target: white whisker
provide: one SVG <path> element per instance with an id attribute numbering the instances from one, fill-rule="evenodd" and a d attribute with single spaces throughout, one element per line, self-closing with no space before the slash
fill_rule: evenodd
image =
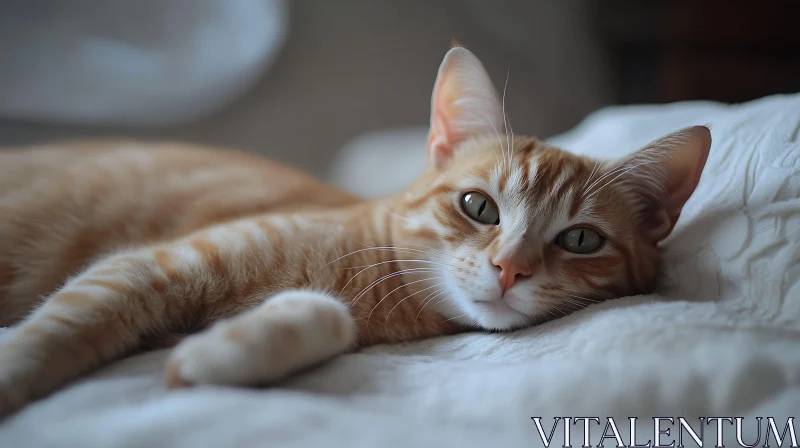
<path id="1" fill-rule="evenodd" d="M 437 297 L 445 293 L 447 288 L 443 288 L 442 290 L 435 293 L 435 295 L 432 294 L 427 297 L 424 299 L 420 309 L 415 318 L 415 322 L 416 322 L 421 314 L 425 307 L 429 304 Z M 441 299 L 437 304 L 444 300 L 445 299 Z"/>
<path id="2" fill-rule="evenodd" d="M 551 309 L 546 308 L 541 311 L 545 312 L 551 316 L 555 319 L 558 319 L 560 316 L 557 315 L 550 310 Z"/>
<path id="3" fill-rule="evenodd" d="M 624 166 L 619 166 L 612 169 L 602 175 L 597 179 L 589 185 L 589 187 L 584 190 L 582 194 L 582 197 L 589 193 L 593 187 L 594 187 L 605 178 L 618 172 L 624 169 L 626 167 Z"/>
<path id="4" fill-rule="evenodd" d="M 631 167 L 619 174 L 586 197 L 587 200 L 604 189 L 605 188 L 612 183 L 621 176 L 627 173 L 636 168 L 646 164 L 647 163 L 643 163 Z"/>
<path id="5" fill-rule="evenodd" d="M 566 295 L 569 297 L 573 299 L 580 299 L 586 302 L 593 303 L 598 303 L 604 301 L 601 299 L 595 299 L 574 295 Z"/>
<path id="6" fill-rule="evenodd" d="M 497 130 L 495 126 L 485 113 L 483 113 L 485 119 L 490 125 L 494 131 L 497 138 L 500 146 L 501 152 L 503 155 L 503 162 L 505 162 L 505 150 L 503 147 L 502 141 Z"/>
<path id="7" fill-rule="evenodd" d="M 341 289 L 340 294 L 342 294 L 345 290 L 355 279 L 357 277 L 362 273 L 371 268 L 376 266 L 385 264 L 390 263 L 395 263 L 397 260 L 387 260 L 389 261 L 384 261 L 365 266 L 357 273 L 351 277 Z M 420 269 L 431 270 L 435 270 L 432 268 L 418 268 Z"/>
<path id="8" fill-rule="evenodd" d="M 386 251 L 407 252 L 426 255 L 432 255 L 428 252 L 420 249 L 406 248 L 401 248 L 390 246 L 376 246 L 374 247 L 366 247 L 362 249 L 356 250 L 341 256 L 327 263 L 326 266 L 358 253 L 372 250 L 377 251 Z M 417 244 L 411 244 L 414 246 L 424 247 L 444 255 L 448 255 L 459 261 L 463 261 L 453 255 Z"/>
<path id="9" fill-rule="evenodd" d="M 507 118 L 505 110 L 505 100 L 508 82 L 510 74 L 510 63 L 507 73 L 507 75 L 504 86 L 502 100 L 502 111 L 505 130 L 506 134 L 507 144 L 507 148 L 509 156 L 509 163 L 513 162 L 513 154 L 511 151 L 511 140 L 509 140 L 509 131 L 507 123 Z"/>
<path id="10" fill-rule="evenodd" d="M 409 244 L 409 246 L 413 246 L 422 247 L 428 249 L 437 253 L 450 256 L 455 259 L 459 261 L 464 261 L 453 255 L 451 254 L 431 247 L 419 244 Z"/>
<path id="11" fill-rule="evenodd" d="M 469 313 L 463 313 L 463 314 L 446 319 L 445 318 L 445 322 L 456 319 L 466 316 Z"/>
<path id="12" fill-rule="evenodd" d="M 596 160 L 592 170 L 590 174 L 582 187 L 582 191 L 585 191 L 588 184 L 590 182 L 592 178 L 595 174 L 600 165 L 600 159 Z"/>
<path id="13" fill-rule="evenodd" d="M 418 283 L 435 279 L 440 279 L 443 277 L 431 277 L 403 284 L 392 290 L 382 297 L 376 304 L 369 313 L 366 325 L 368 327 L 371 316 L 380 304 L 393 293 L 400 289 L 416 283 Z"/>
<path id="14" fill-rule="evenodd" d="M 374 281 L 360 292 L 353 299 L 350 304 L 351 307 L 354 306 L 357 301 L 371 289 L 375 287 L 378 284 L 390 278 L 394 277 L 408 273 L 419 272 L 429 272 L 435 270 L 432 268 L 411 268 L 391 273 L 384 276 Z"/>
<path id="15" fill-rule="evenodd" d="M 388 319 L 390 315 L 403 301 L 420 293 L 428 290 L 434 288 L 439 287 L 443 284 L 442 283 L 438 283 L 438 284 L 427 287 L 422 289 L 407 296 L 401 300 L 397 302 L 391 310 L 387 313 L 384 325 L 388 322 Z"/>
<path id="16" fill-rule="evenodd" d="M 376 266 L 390 263 L 401 262 L 413 262 L 443 266 L 454 268 L 456 268 L 456 266 L 446 263 L 435 261 L 428 260 L 408 259 L 393 259 L 366 265 L 361 265 L 351 266 L 342 268 L 346 270 L 349 269 L 368 268 Z"/>
<path id="17" fill-rule="evenodd" d="M 585 308 L 587 306 L 586 303 L 575 301 L 567 298 L 563 298 L 561 304 L 559 305 L 565 305 L 571 308 L 570 312 L 571 311 L 578 311 Z"/>
<path id="18" fill-rule="evenodd" d="M 426 255 L 430 255 L 424 251 L 417 249 L 399 249 L 394 247 L 388 246 L 377 246 L 375 247 L 368 247 L 361 249 L 356 250 L 341 256 L 329 262 L 324 266 L 326 266 L 350 256 L 359 253 L 371 250 L 398 251 L 401 251 L 421 253 Z"/>

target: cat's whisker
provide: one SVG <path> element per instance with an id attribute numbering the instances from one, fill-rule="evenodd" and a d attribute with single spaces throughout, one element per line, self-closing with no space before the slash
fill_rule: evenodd
<path id="1" fill-rule="evenodd" d="M 582 304 L 591 303 L 598 303 L 598 301 L 589 299 L 587 298 L 576 296 L 568 296 L 562 299 L 569 301 L 573 303 L 578 303 Z"/>
<path id="2" fill-rule="evenodd" d="M 353 251 L 347 254 L 341 256 L 329 262 L 324 266 L 326 266 L 350 256 L 363 252 L 371 250 L 395 251 L 402 252 L 408 252 L 426 255 L 432 255 L 425 251 L 419 249 L 403 248 L 399 248 L 391 246 L 376 246 L 374 247 L 367 247 Z"/>
<path id="3" fill-rule="evenodd" d="M 567 298 L 562 298 L 560 303 L 565 304 L 571 306 L 575 309 L 579 309 L 585 307 L 585 303 L 577 301 L 573 299 Z"/>
<path id="4" fill-rule="evenodd" d="M 380 283 L 390 278 L 409 273 L 420 272 L 430 272 L 435 270 L 432 268 L 411 268 L 398 271 L 385 275 L 374 281 L 355 296 L 353 300 L 349 303 L 351 307 L 355 305 L 360 298 L 364 296 L 367 292 L 376 286 Z"/>
<path id="5" fill-rule="evenodd" d="M 389 246 L 371 246 L 364 249 L 369 249 L 389 251 L 401 251 L 421 253 L 426 255 L 430 255 L 429 253 L 420 249 L 409 248 L 405 247 Z"/>
<path id="6" fill-rule="evenodd" d="M 514 134 L 512 126 L 505 111 L 504 103 L 503 106 L 503 111 L 504 119 L 507 123 L 508 129 L 509 134 L 510 132 L 510 152 L 513 160 L 513 154 L 515 153 L 514 148 Z M 508 79 L 510 75 L 510 62 L 507 73 L 506 85 L 508 83 Z M 505 98 L 505 87 L 504 89 L 504 100 Z"/>
<path id="7" fill-rule="evenodd" d="M 610 170 L 602 175 L 597 179 L 589 185 L 589 187 L 584 190 L 581 196 L 584 196 L 590 193 L 593 188 L 600 182 L 607 177 L 616 173 L 624 169 L 624 166 L 619 166 Z"/>
<path id="8" fill-rule="evenodd" d="M 351 266 L 342 268 L 346 270 L 349 269 L 368 268 L 380 265 L 399 262 L 406 262 L 410 263 L 413 262 L 427 264 L 431 264 L 448 267 L 456 268 L 456 266 L 441 262 L 428 260 L 408 259 L 392 259 L 367 265 L 363 265 Z"/>
<path id="9" fill-rule="evenodd" d="M 562 311 L 560 315 L 555 313 L 557 312 L 555 311 L 560 311 L 559 308 L 559 304 L 555 303 L 548 307 L 543 310 L 549 314 L 552 318 L 553 319 L 558 319 L 564 315 Z"/>
<path id="10" fill-rule="evenodd" d="M 443 277 L 431 277 L 429 278 L 422 279 L 407 283 L 402 284 L 389 292 L 381 298 L 371 310 L 369 314 L 367 319 L 366 326 L 368 329 L 371 317 L 374 312 L 380 305 L 384 301 L 391 295 L 398 290 L 413 284 L 436 279 L 440 279 Z"/>
<path id="11" fill-rule="evenodd" d="M 445 318 L 445 322 L 456 319 L 466 316 L 469 313 L 463 313 L 463 314 L 446 319 Z"/>
<path id="12" fill-rule="evenodd" d="M 565 317 L 573 313 L 578 311 L 583 308 L 572 309 L 568 309 L 566 310 L 561 307 L 558 308 L 558 312 L 559 310 L 562 314 L 562 317 Z"/>
<path id="13" fill-rule="evenodd" d="M 422 312 L 426 306 L 432 302 L 437 297 L 445 293 L 447 288 L 443 288 L 442 290 L 429 297 L 424 300 L 422 305 L 419 310 L 415 318 L 415 322 L 417 321 Z M 441 299 L 437 304 L 444 300 L 446 299 Z"/>
<path id="14" fill-rule="evenodd" d="M 383 250 L 392 251 L 390 250 L 399 251 L 404 251 L 420 253 L 426 255 L 432 255 L 431 253 L 425 250 L 417 249 L 409 247 L 385 246 L 375 246 L 371 247 L 366 247 L 365 249 Z M 452 255 L 442 251 L 419 244 L 409 244 L 409 246 L 415 246 L 424 248 L 438 253 L 452 256 L 454 258 L 459 259 Z"/>
<path id="15" fill-rule="evenodd" d="M 411 260 L 396 259 L 394 260 L 388 260 L 364 266 L 357 266 L 344 269 L 364 267 L 358 272 L 351 277 L 340 290 L 340 294 L 344 292 L 351 283 L 361 274 L 367 270 L 376 266 L 392 263 L 405 261 L 410 262 L 424 263 L 453 268 L 457 267 L 448 263 L 436 261 L 415 259 Z M 371 250 L 382 250 L 389 251 L 418 253 L 431 256 L 432 254 L 419 249 L 404 248 L 400 248 L 389 246 L 379 246 L 377 247 L 370 247 L 351 252 L 328 263 L 326 266 L 347 256 L 360 252 Z M 432 250 L 436 250 L 422 245 L 417 245 Z M 358 299 L 354 298 L 353 303 Z M 434 270 L 433 268 L 429 268 L 429 270 Z M 417 268 L 421 270 L 425 268 Z M 457 260 L 459 259 L 454 256 Z"/>
<path id="16" fill-rule="evenodd" d="M 585 303 L 574 302 L 568 301 L 563 301 L 559 306 L 563 312 L 565 307 L 568 313 L 574 313 L 586 309 L 588 305 Z"/>
<path id="17" fill-rule="evenodd" d="M 505 155 L 503 147 L 502 141 L 497 130 L 495 126 L 485 113 L 485 112 L 481 111 L 483 115 L 485 120 L 489 123 L 493 130 L 497 138 L 500 145 L 501 152 L 503 152 L 503 162 L 505 162 Z M 495 150 L 494 154 L 497 160 L 497 155 Z M 500 162 L 498 159 L 498 164 L 499 166 Z"/>
<path id="18" fill-rule="evenodd" d="M 559 316 L 552 312 L 549 308 L 545 308 L 545 309 L 541 310 L 545 312 L 549 315 L 552 316 L 553 319 L 557 319 L 561 316 Z"/>
<path id="19" fill-rule="evenodd" d="M 388 319 L 391 314 L 401 303 L 409 298 L 414 296 L 418 294 L 433 288 L 440 287 L 443 283 L 440 283 L 424 288 L 407 296 L 401 300 L 397 302 L 387 314 L 384 323 L 385 326 L 388 321 Z"/>
<path id="20" fill-rule="evenodd" d="M 545 321 L 549 319 L 547 314 L 541 310 L 538 310 L 535 315 L 540 319 L 544 319 Z"/>
<path id="21" fill-rule="evenodd" d="M 350 252 L 335 259 L 327 263 L 326 263 L 325 267 L 333 263 L 341 260 L 347 257 L 363 252 L 371 250 L 385 250 L 394 249 L 387 246 L 378 246 L 376 247 L 367 247 Z M 420 252 L 424 254 L 424 251 L 417 251 Z"/>
<path id="22" fill-rule="evenodd" d="M 416 309 L 420 310 L 427 304 L 429 299 L 431 300 L 444 292 L 444 287 L 443 289 L 444 284 L 441 284 L 438 288 L 427 295 L 421 302 Z"/>
<path id="23" fill-rule="evenodd" d="M 600 189 L 604 188 L 606 186 L 620 176 L 626 172 L 638 167 L 655 163 L 654 161 L 646 161 L 633 166 L 623 165 L 619 166 L 605 174 L 592 185 L 584 194 L 588 194 L 591 189 L 597 185 L 601 181 L 608 176 L 620 173 L 621 171 L 625 171 L 624 172 L 615 177 L 610 181 L 605 183 Z M 588 195 L 590 197 L 595 194 L 597 190 Z"/>
<path id="24" fill-rule="evenodd" d="M 583 195 L 587 195 L 592 196 L 595 192 L 591 192 L 592 188 L 596 187 L 601 182 L 606 178 L 613 175 L 617 174 L 623 171 L 627 172 L 634 168 L 655 163 L 654 161 L 647 161 L 637 164 L 632 167 L 628 165 L 622 165 L 618 166 L 604 174 L 592 183 L 589 188 L 584 191 Z M 617 175 L 612 181 L 618 177 Z M 608 186 L 608 183 L 603 184 Z"/>
<path id="25" fill-rule="evenodd" d="M 459 261 L 464 261 L 453 255 L 451 254 L 431 247 L 419 244 L 409 244 L 409 246 L 415 246 L 424 248 L 435 252 L 441 254 L 449 256 Z"/>
<path id="26" fill-rule="evenodd" d="M 599 303 L 603 301 L 602 299 L 596 299 L 588 298 L 580 296 L 572 295 L 568 295 L 569 298 L 575 299 L 579 299 L 585 302 L 592 303 Z"/>
<path id="27" fill-rule="evenodd" d="M 597 171 L 600 165 L 600 159 L 596 160 L 592 170 L 590 174 L 583 185 L 581 189 L 582 191 L 586 191 L 586 188 L 589 182 L 595 174 Z"/>
<path id="28" fill-rule="evenodd" d="M 371 268 L 382 264 L 395 262 L 392 260 L 389 261 L 386 261 L 372 264 L 364 267 L 358 272 L 351 277 L 345 284 L 340 291 L 340 294 L 344 293 L 346 289 L 355 279 L 357 277 L 362 273 Z"/>
<path id="29" fill-rule="evenodd" d="M 434 307 L 439 304 L 442 303 L 447 300 L 452 300 L 451 297 L 447 296 L 446 296 L 440 299 L 431 306 L 435 306 Z"/>
<path id="30" fill-rule="evenodd" d="M 571 289 L 573 288 L 563 287 L 562 285 L 561 289 L 575 293 L 582 294 L 586 294 L 586 290 Z M 595 293 L 605 295 L 611 295 L 607 292 L 603 291 L 598 291 Z M 585 297 L 578 295 L 577 296 L 573 295 L 573 297 L 584 298 L 582 299 L 590 300 L 592 300 Z M 596 299 L 599 301 L 606 300 L 601 298 L 602 299 Z"/>
<path id="31" fill-rule="evenodd" d="M 507 71 L 507 75 L 504 86 L 502 98 L 502 111 L 505 130 L 506 134 L 507 144 L 507 149 L 509 157 L 509 165 L 513 160 L 513 154 L 511 148 L 511 141 L 509 135 L 509 131 L 507 122 L 507 118 L 505 110 L 505 102 L 506 94 L 510 72 L 510 63 Z"/>
<path id="32" fill-rule="evenodd" d="M 631 171 L 636 168 L 646 164 L 648 163 L 641 163 L 643 164 L 638 164 L 631 167 L 625 170 L 606 183 L 586 197 L 587 200 L 593 196 L 594 195 L 598 193 L 611 184 L 617 179 L 623 175 Z"/>
<path id="33" fill-rule="evenodd" d="M 402 262 L 403 261 L 426 261 L 426 262 L 449 267 L 454 268 L 454 269 L 459 267 L 448 262 L 436 260 L 411 260 L 395 259 L 394 261 Z M 422 252 L 422 254 L 433 257 L 435 257 L 435 254 L 427 253 Z M 406 250 L 402 249 L 394 250 L 402 253 Z M 462 262 L 463 260 L 454 257 L 458 262 Z M 390 251 L 392 249 L 384 249 Z"/>

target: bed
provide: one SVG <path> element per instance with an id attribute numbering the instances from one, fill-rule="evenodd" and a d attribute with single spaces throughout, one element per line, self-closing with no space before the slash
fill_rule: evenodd
<path id="1" fill-rule="evenodd" d="M 203 388 L 165 392 L 163 382 L 164 351 L 143 354 L 119 362 L 22 411 L 0 426 L 0 447 L 293 447 L 297 446 L 402 447 L 416 446 L 529 447 L 544 445 L 532 417 L 540 417 L 548 434 L 556 416 L 621 418 L 620 433 L 628 441 L 627 417 L 640 417 L 641 442 L 653 438 L 650 417 L 742 416 L 746 417 L 744 434 L 755 441 L 756 417 L 774 417 L 780 428 L 800 407 L 800 94 L 774 96 L 735 106 L 704 102 L 606 108 L 591 115 L 574 129 L 549 141 L 582 154 L 620 156 L 663 134 L 693 124 L 710 124 L 714 143 L 701 181 L 664 248 L 665 264 L 657 295 L 629 297 L 598 304 L 544 325 L 506 334 L 471 333 L 407 344 L 375 347 L 342 357 L 271 389 Z M 400 187 L 423 163 L 424 130 L 409 129 L 361 138 L 342 150 L 330 177 L 352 191 L 382 193 Z M 367 177 L 388 163 L 396 169 L 382 179 Z M 582 425 L 572 429 L 573 447 L 582 445 Z M 591 428 L 592 446 L 597 444 L 602 425 Z M 726 427 L 723 438 L 735 445 L 733 429 Z M 715 433 L 712 426 L 706 427 L 706 438 Z"/>

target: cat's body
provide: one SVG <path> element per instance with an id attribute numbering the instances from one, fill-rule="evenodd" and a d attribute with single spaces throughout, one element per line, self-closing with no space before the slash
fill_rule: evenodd
<path id="1" fill-rule="evenodd" d="M 102 254 L 109 254 L 121 249 L 172 240 L 213 224 L 258 214 L 291 212 L 299 209 L 326 208 L 356 204 L 358 200 L 293 169 L 243 153 L 210 149 L 181 144 L 110 141 L 83 141 L 0 151 L 0 298 L 0 326 L 8 326 L 23 317 L 40 298 L 46 297 L 72 275 Z"/>
<path id="2" fill-rule="evenodd" d="M 378 201 L 361 201 L 285 167 L 244 154 L 174 145 L 127 142 L 84 143 L 0 153 L 0 325 L 17 324 L 0 346 L 0 415 L 7 414 L 101 364 L 141 348 L 168 345 L 178 336 L 201 330 L 177 343 L 167 368 L 168 385 L 266 383 L 355 347 L 444 335 L 471 328 L 507 330 L 555 317 L 599 300 L 650 290 L 659 264 L 656 243 L 668 235 L 701 174 L 711 141 L 706 128 L 690 128 L 660 141 L 621 161 L 602 163 L 548 147 L 534 139 L 506 134 L 501 106 L 478 60 L 464 49 L 456 48 L 444 59 L 434 91 L 431 136 L 427 149 L 432 166 L 406 191 Z"/>

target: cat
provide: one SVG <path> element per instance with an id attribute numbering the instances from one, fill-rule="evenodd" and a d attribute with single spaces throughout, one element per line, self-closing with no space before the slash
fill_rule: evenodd
<path id="1" fill-rule="evenodd" d="M 243 153 L 178 144 L 119 141 L 77 142 L 0 152 L 0 325 L 14 325 L 0 344 L 0 415 L 9 415 L 97 367 L 138 350 L 174 346 L 165 367 L 166 387 L 268 384 L 337 355 L 365 346 L 440 336 L 470 330 L 509 331 L 549 320 L 599 301 L 652 291 L 658 268 L 658 243 L 668 236 L 700 178 L 711 146 L 710 130 L 701 126 L 679 130 L 619 160 L 593 160 L 508 132 L 502 103 L 480 61 L 464 47 L 453 47 L 444 57 L 433 89 L 427 155 L 430 167 L 404 191 L 381 200 L 360 200 L 290 168 Z"/>

